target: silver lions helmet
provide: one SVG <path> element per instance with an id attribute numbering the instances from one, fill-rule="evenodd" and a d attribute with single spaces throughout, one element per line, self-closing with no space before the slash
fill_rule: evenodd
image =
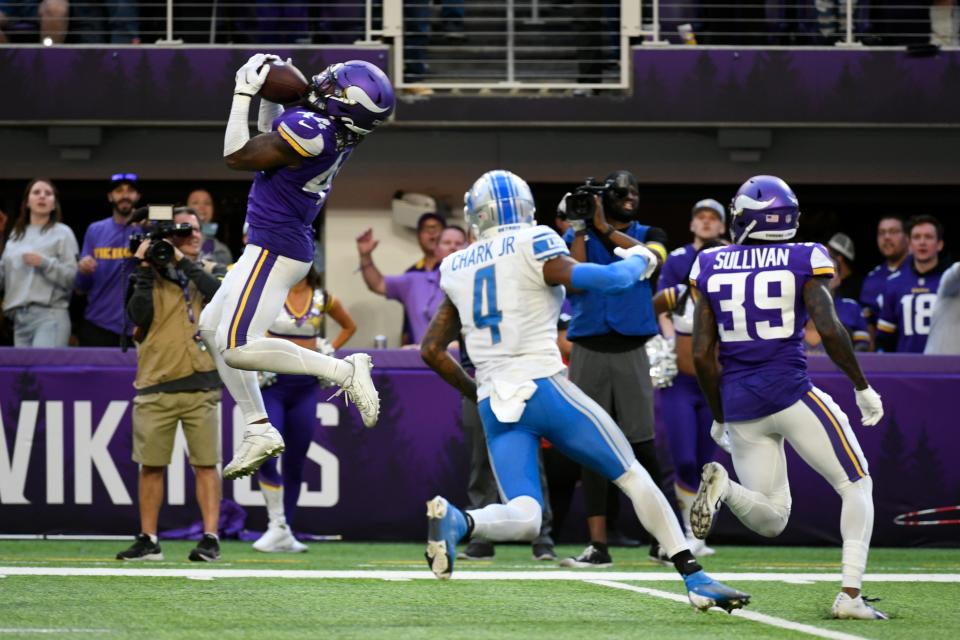
<path id="1" fill-rule="evenodd" d="M 489 230 L 509 225 L 528 226 L 535 224 L 535 204 L 530 188 L 523 179 L 509 171 L 503 170 L 494 170 L 483 174 L 464 195 L 464 215 L 469 224 L 476 228 L 476 234 L 483 236 Z"/>

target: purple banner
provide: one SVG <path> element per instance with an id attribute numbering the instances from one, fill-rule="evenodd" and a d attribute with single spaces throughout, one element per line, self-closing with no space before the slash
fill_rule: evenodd
<path id="1" fill-rule="evenodd" d="M 136 490 L 137 466 L 130 460 L 132 383 L 135 363 L 134 354 L 92 349 L 38 350 L 0 349 L 0 533 L 76 533 L 127 534 L 137 531 Z M 331 390 L 318 394 L 314 434 L 296 526 L 300 531 L 373 540 L 420 540 L 423 535 L 423 501 L 439 492 L 459 503 L 464 502 L 468 460 L 459 423 L 459 396 L 421 363 L 417 351 L 373 351 L 383 410 L 377 427 L 365 430 L 355 409 L 327 399 Z M 850 384 L 824 357 L 810 360 L 815 384 L 831 395 L 851 418 L 874 477 L 876 510 L 875 545 L 957 543 L 957 526 L 898 526 L 893 519 L 906 512 L 960 504 L 960 470 L 948 456 L 960 449 L 960 433 L 953 427 L 953 395 L 960 387 L 960 358 L 868 355 L 860 357 L 870 381 L 883 397 L 887 414 L 880 426 L 869 428 L 856 426 L 858 414 Z M 838 541 L 840 502 L 834 491 L 787 447 L 794 510 L 780 543 L 812 544 Z M 192 479 L 180 442 L 169 471 L 161 529 L 183 528 L 198 519 Z M 224 495 L 248 509 L 248 528 L 263 528 L 266 519 L 255 483 L 246 479 L 225 483 Z M 222 406 L 223 458 L 228 458 L 241 428 L 232 400 L 225 394 Z M 726 512 L 718 525 L 717 541 L 758 541 Z M 577 527 L 578 515 L 571 513 L 568 526 Z M 666 451 L 666 439 L 660 435 L 660 448 Z"/>

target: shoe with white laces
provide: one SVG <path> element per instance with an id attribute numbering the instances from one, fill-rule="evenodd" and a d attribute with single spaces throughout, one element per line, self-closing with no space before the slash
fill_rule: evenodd
<path id="1" fill-rule="evenodd" d="M 282 453 L 285 447 L 284 441 L 280 433 L 271 425 L 267 423 L 248 425 L 241 443 L 230 463 L 223 470 L 223 478 L 229 480 L 253 474 L 267 459 L 278 456 Z"/>
<path id="2" fill-rule="evenodd" d="M 861 594 L 854 598 L 841 591 L 837 596 L 832 607 L 832 614 L 834 618 L 841 619 L 880 620 L 885 620 L 889 619 L 887 615 L 879 611 L 866 602 L 865 602 Z"/>
<path id="3" fill-rule="evenodd" d="M 690 552 L 696 557 L 704 557 L 713 555 L 716 553 L 714 549 L 707 546 L 705 541 L 695 538 L 697 537 L 687 536 L 687 541 Z"/>
<path id="4" fill-rule="evenodd" d="M 599 549 L 590 543 L 579 556 L 566 558 L 560 561 L 559 566 L 569 568 L 606 568 L 612 566 L 612 559 L 608 551 Z"/>
<path id="5" fill-rule="evenodd" d="M 296 539 L 289 527 L 286 523 L 270 523 L 267 530 L 252 546 L 255 550 L 266 553 L 299 553 L 306 552 L 308 547 Z"/>
<path id="6" fill-rule="evenodd" d="M 428 532 L 428 540 L 425 554 L 429 567 L 439 579 L 450 579 L 456 554 L 455 549 L 457 543 L 466 536 L 468 529 L 467 519 L 463 512 L 454 506 L 449 504 L 447 500 L 439 495 L 427 502 Z"/>
<path id="7" fill-rule="evenodd" d="M 728 487 L 728 474 L 724 467 L 718 463 L 712 462 L 703 466 L 700 486 L 692 504 L 690 514 L 691 530 L 695 537 L 702 540 L 706 538 L 712 527 L 714 519 L 721 506 L 723 497 Z"/>
<path id="8" fill-rule="evenodd" d="M 701 611 L 705 611 L 715 606 L 723 609 L 729 613 L 736 609 L 744 607 L 749 603 L 751 595 L 727 586 L 708 575 L 701 570 L 683 577 L 686 586 L 688 590 L 688 598 L 692 606 Z"/>
<path id="9" fill-rule="evenodd" d="M 345 392 L 347 396 L 356 406 L 361 415 L 364 425 L 369 428 L 376 425 L 380 408 L 380 402 L 378 393 L 373 383 L 370 371 L 373 367 L 371 355 L 358 353 L 345 357 L 344 361 L 350 363 L 353 367 L 353 374 L 331 398 L 338 396 Z"/>

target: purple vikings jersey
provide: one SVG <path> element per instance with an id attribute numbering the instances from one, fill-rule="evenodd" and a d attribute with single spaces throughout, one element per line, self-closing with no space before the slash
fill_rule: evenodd
<path id="1" fill-rule="evenodd" d="M 707 250 L 700 253 L 690 273 L 690 282 L 709 302 L 717 320 L 720 341 L 719 356 L 722 367 L 721 394 L 726 421 L 744 421 L 768 416 L 792 405 L 811 388 L 803 345 L 803 329 L 807 316 L 802 294 L 804 285 L 815 276 L 833 277 L 834 264 L 823 245 L 812 243 L 788 243 L 764 245 L 736 245 Z"/>
<path id="2" fill-rule="evenodd" d="M 880 313 L 880 300 L 888 278 L 892 275 L 899 273 L 899 269 L 890 269 L 885 261 L 870 271 L 861 285 L 860 300 L 868 324 L 876 324 Z"/>
<path id="3" fill-rule="evenodd" d="M 923 353 L 930 330 L 933 308 L 943 270 L 939 268 L 921 275 L 915 270 L 913 260 L 909 258 L 897 272 L 888 277 L 883 293 L 877 328 L 880 332 L 897 335 L 896 352 Z"/>
<path id="4" fill-rule="evenodd" d="M 661 270 L 661 273 L 657 285 L 658 292 L 664 289 L 682 284 L 686 285 L 687 276 L 696 257 L 697 252 L 691 243 L 670 252 Z"/>
<path id="5" fill-rule="evenodd" d="M 835 298 L 835 307 L 839 319 L 850 335 L 854 343 L 869 342 L 870 339 L 867 327 L 867 323 L 864 310 L 857 301 L 850 298 Z"/>
<path id="6" fill-rule="evenodd" d="M 335 124 L 316 112 L 302 108 L 291 108 L 282 113 L 273 123 L 273 130 L 303 158 L 298 167 L 285 167 L 257 172 L 248 197 L 247 220 L 250 226 L 248 242 L 284 256 L 305 262 L 312 262 L 314 254 L 314 234 L 311 226 L 324 204 L 336 175 L 353 150 L 350 146 L 341 151 L 337 151 Z"/>

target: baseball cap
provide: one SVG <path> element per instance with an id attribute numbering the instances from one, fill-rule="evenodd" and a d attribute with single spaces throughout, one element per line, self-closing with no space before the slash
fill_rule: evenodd
<path id="1" fill-rule="evenodd" d="M 110 186 L 112 190 L 123 184 L 129 184 L 136 188 L 137 186 L 138 177 L 136 173 L 122 172 L 111 174 L 110 181 Z"/>
<path id="2" fill-rule="evenodd" d="M 439 214 L 435 212 L 428 212 L 421 214 L 417 221 L 417 231 L 419 232 L 423 226 L 427 221 L 432 219 L 437 221 L 445 228 L 447 225 L 445 218 Z"/>
<path id="3" fill-rule="evenodd" d="M 713 199 L 707 199 L 703 199 L 695 203 L 691 211 L 691 217 L 701 210 L 710 210 L 715 212 L 720 218 L 721 222 L 725 224 L 725 207 L 717 201 Z"/>
<path id="4" fill-rule="evenodd" d="M 855 260 L 855 250 L 853 240 L 847 235 L 843 233 L 836 233 L 829 239 L 828 246 L 851 262 Z"/>

